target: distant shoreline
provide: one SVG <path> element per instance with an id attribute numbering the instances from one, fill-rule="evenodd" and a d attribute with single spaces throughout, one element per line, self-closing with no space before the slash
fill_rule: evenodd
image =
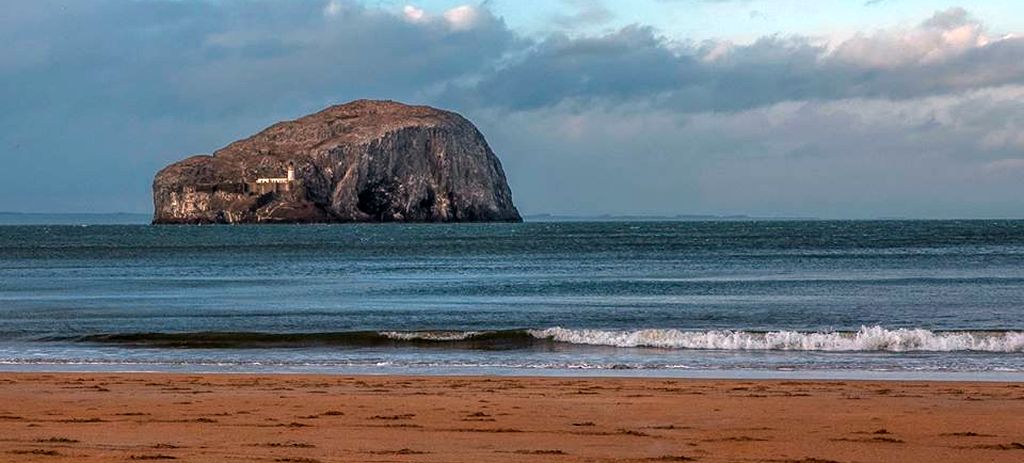
<path id="1" fill-rule="evenodd" d="M 152 214 L 128 213 L 36 213 L 14 212 L 0 212 L 0 226 L 5 225 L 134 225 L 149 224 L 152 219 Z"/>
<path id="2" fill-rule="evenodd" d="M 530 223 L 641 222 L 783 222 L 862 222 L 885 221 L 1016 221 L 1024 218 L 993 217 L 989 218 L 925 218 L 903 217 L 853 218 L 829 218 L 794 216 L 752 216 L 739 214 L 733 215 L 689 214 L 667 215 L 617 215 L 611 214 L 589 215 L 528 214 L 523 216 L 524 222 Z M 152 213 L 113 212 L 109 213 L 45 213 L 0 211 L 0 226 L 13 225 L 148 225 L 152 222 Z"/>
<path id="3" fill-rule="evenodd" d="M 534 215 L 524 215 L 524 221 L 531 222 L 653 222 L 715 221 L 812 221 L 827 220 L 815 217 L 786 216 L 772 217 L 751 216 L 739 214 L 734 215 L 688 214 L 666 215 L 616 215 L 612 214 L 582 215 L 532 214 Z"/>

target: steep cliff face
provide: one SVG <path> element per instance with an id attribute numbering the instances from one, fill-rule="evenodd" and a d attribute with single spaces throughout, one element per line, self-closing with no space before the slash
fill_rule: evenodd
<path id="1" fill-rule="evenodd" d="M 410 106 L 394 102 L 362 100 L 332 107 L 294 121 L 278 123 L 251 137 L 233 143 L 209 155 L 194 156 L 162 169 L 154 180 L 155 223 L 380 222 L 455 222 L 520 221 L 500 163 L 478 130 L 459 114 L 422 106 Z M 288 166 L 294 167 L 294 181 L 286 180 Z"/>

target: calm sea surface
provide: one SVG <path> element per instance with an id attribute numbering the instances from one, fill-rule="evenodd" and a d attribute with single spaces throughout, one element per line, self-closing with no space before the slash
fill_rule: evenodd
<path id="1" fill-rule="evenodd" d="M 1024 380 L 1024 221 L 753 221 L 737 222 L 650 222 L 417 225 L 191 226 L 108 225 L 0 226 L 0 368 L 11 370 L 142 370 L 496 374 L 595 374 L 723 376 L 922 377 Z"/>

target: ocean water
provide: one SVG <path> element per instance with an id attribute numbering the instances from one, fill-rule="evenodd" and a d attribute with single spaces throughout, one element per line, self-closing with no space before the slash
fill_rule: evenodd
<path id="1" fill-rule="evenodd" d="M 370 373 L 622 375 L 673 376 L 889 377 L 1024 380 L 1024 221 L 713 221 L 705 222 L 576 222 L 505 224 L 200 226 L 96 225 L 0 225 L 0 368 L 8 370 L 229 371 Z"/>

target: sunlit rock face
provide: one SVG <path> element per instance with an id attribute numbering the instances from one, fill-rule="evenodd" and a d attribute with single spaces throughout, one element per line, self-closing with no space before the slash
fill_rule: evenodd
<path id="1" fill-rule="evenodd" d="M 297 120 L 278 123 L 249 138 L 234 142 L 210 155 L 193 156 L 162 169 L 154 180 L 155 223 L 318 223 L 341 222 L 463 222 L 520 221 L 500 162 L 474 124 L 455 113 L 424 106 L 410 106 L 395 102 L 362 100 L 332 107 Z"/>

